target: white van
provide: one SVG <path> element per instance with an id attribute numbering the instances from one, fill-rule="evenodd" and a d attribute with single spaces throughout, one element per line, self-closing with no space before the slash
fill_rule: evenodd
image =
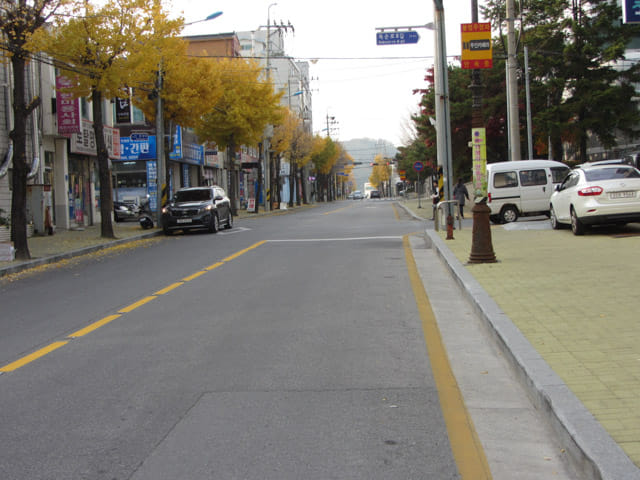
<path id="1" fill-rule="evenodd" d="M 488 194 L 487 205 L 491 208 L 490 220 L 495 223 L 506 223 L 516 221 L 519 216 L 549 214 L 550 204 L 550 198 L 554 190 L 555 184 L 561 183 L 570 170 L 568 166 L 560 162 L 549 160 L 522 160 L 518 161 L 502 162 L 487 164 Z"/>

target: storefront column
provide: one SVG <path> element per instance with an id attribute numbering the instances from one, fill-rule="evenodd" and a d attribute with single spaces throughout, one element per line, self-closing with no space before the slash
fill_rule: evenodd
<path id="1" fill-rule="evenodd" d="M 67 138 L 55 139 L 55 153 L 54 176 L 53 180 L 54 184 L 54 190 L 57 192 L 55 196 L 55 203 L 54 207 L 55 211 L 56 227 L 68 230 L 70 228 L 68 184 L 69 178 L 67 146 Z"/>

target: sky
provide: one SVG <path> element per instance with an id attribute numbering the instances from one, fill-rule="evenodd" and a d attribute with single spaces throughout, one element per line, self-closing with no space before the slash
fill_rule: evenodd
<path id="1" fill-rule="evenodd" d="M 186 22 L 201 20 L 211 13 L 222 11 L 222 15 L 216 19 L 184 27 L 184 35 L 213 34 L 256 30 L 266 25 L 269 12 L 271 21 L 291 23 L 296 31 L 285 35 L 285 53 L 298 60 L 311 62 L 311 82 L 314 132 L 325 136 L 328 116 L 336 118 L 331 133 L 332 138 L 344 141 L 356 138 L 384 139 L 398 146 L 408 143 L 410 116 L 418 110 L 419 96 L 412 93 L 414 89 L 426 87 L 425 76 L 427 69 L 433 65 L 435 46 L 434 32 L 423 28 L 416 29 L 420 37 L 418 44 L 376 46 L 376 27 L 413 27 L 433 22 L 433 0 L 325 0 L 319 3 L 296 0 L 194 0 L 181 2 L 175 1 L 169 10 L 176 16 L 182 14 Z M 471 0 L 445 1 L 445 18 L 447 56 L 460 56 L 460 23 L 471 23 Z"/>

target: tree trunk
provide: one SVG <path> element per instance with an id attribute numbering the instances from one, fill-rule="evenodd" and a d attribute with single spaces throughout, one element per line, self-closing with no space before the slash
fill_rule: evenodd
<path id="1" fill-rule="evenodd" d="M 296 179 L 296 171 L 295 164 L 290 158 L 289 163 L 289 194 L 290 192 L 288 206 L 293 208 L 294 202 L 294 195 L 297 191 L 295 183 Z"/>
<path id="2" fill-rule="evenodd" d="M 95 136 L 97 155 L 98 169 L 100 184 L 100 202 L 101 224 L 101 237 L 106 238 L 115 238 L 113 227 L 112 218 L 113 205 L 111 171 L 109 167 L 109 157 L 104 138 L 104 134 L 102 96 L 101 92 L 93 89 L 92 96 L 93 126 Z"/>
<path id="3" fill-rule="evenodd" d="M 236 195 L 235 165 L 235 140 L 233 134 L 229 139 L 227 147 L 228 156 L 228 165 L 227 167 L 229 174 L 228 196 L 230 200 L 231 204 L 231 209 L 232 215 L 237 216 Z"/>
<path id="4" fill-rule="evenodd" d="M 14 80 L 14 101 L 13 105 L 14 121 L 14 128 L 9 135 L 13 143 L 13 153 L 11 223 L 11 239 L 16 250 L 16 260 L 27 260 L 31 258 L 28 246 L 27 235 L 26 202 L 28 168 L 26 161 L 26 123 L 31 111 L 26 105 L 25 92 L 25 61 L 22 56 L 17 54 L 11 57 Z"/>

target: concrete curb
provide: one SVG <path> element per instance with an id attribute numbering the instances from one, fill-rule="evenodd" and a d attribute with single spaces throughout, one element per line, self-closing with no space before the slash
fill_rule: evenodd
<path id="1" fill-rule="evenodd" d="M 565 448 L 570 461 L 583 478 L 597 480 L 640 480 L 640 471 L 620 447 L 552 369 L 548 365 L 526 338 L 449 249 L 438 233 L 432 230 L 425 230 L 425 241 L 428 248 L 433 248 L 462 288 L 499 348 L 509 362 L 536 407 L 546 415 Z"/>
<path id="2" fill-rule="evenodd" d="M 4 267 L 0 267 L 0 277 L 16 273 L 39 266 L 54 263 L 63 260 L 83 255 L 115 246 L 131 242 L 139 239 L 148 238 L 161 235 L 163 231 L 155 231 L 125 238 L 108 241 L 104 243 L 99 244 L 45 257 L 30 260 L 17 264 Z"/>

